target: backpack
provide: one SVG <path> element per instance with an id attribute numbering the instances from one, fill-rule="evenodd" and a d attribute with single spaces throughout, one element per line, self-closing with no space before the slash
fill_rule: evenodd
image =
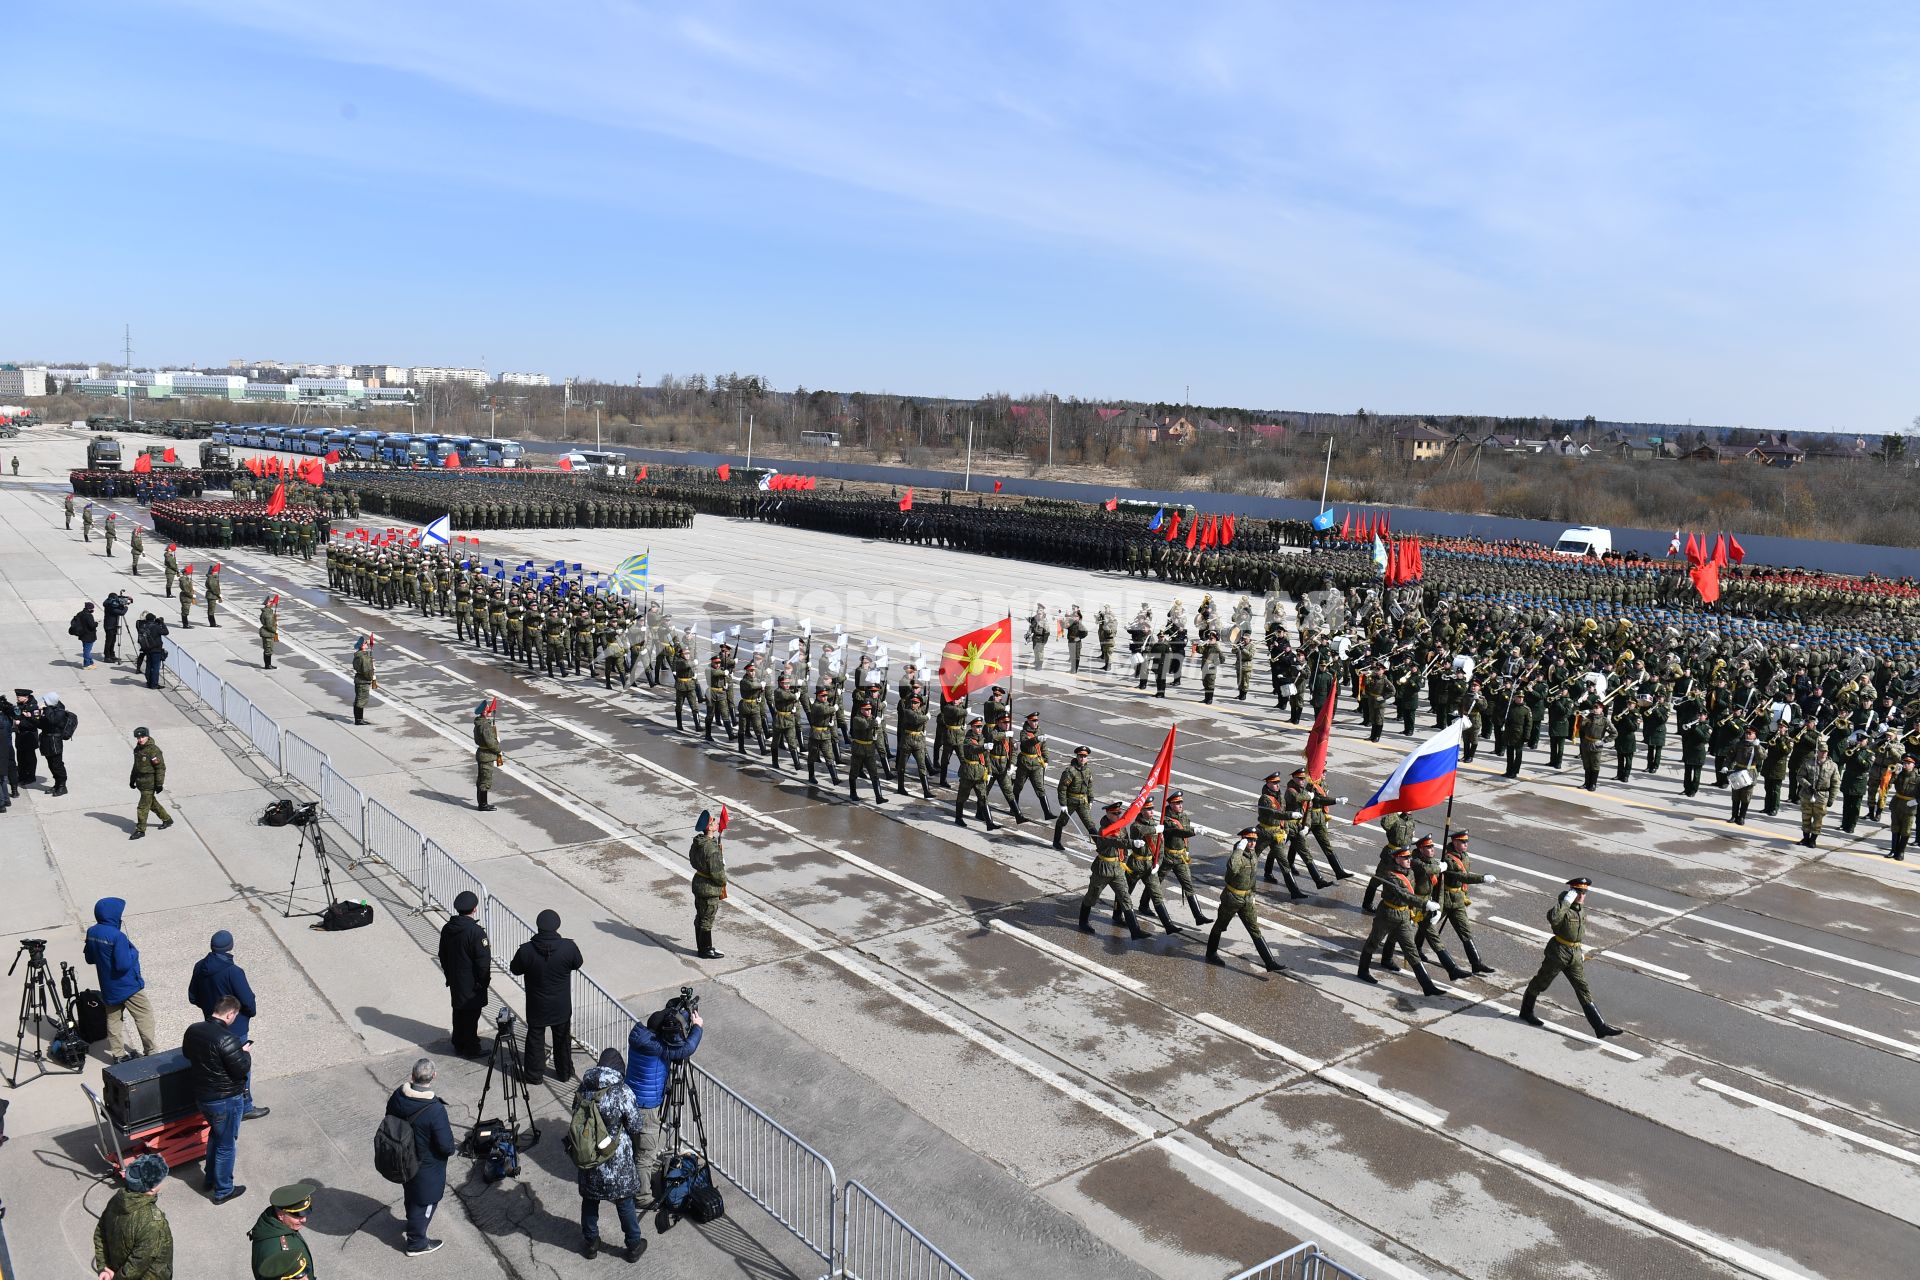
<path id="1" fill-rule="evenodd" d="M 58 725 L 58 735 L 63 742 L 71 740 L 77 730 L 78 724 L 77 714 L 67 709 L 64 714 L 64 720 Z"/>
<path id="2" fill-rule="evenodd" d="M 612 1158 L 617 1149 L 617 1139 L 608 1129 L 598 1104 L 598 1093 L 582 1090 L 573 1108 L 565 1141 L 566 1148 L 576 1167 L 582 1171 L 597 1168 Z"/>
<path id="3" fill-rule="evenodd" d="M 290 799 L 280 799 L 270 804 L 263 813 L 261 820 L 265 825 L 276 827 L 286 826 L 292 822 L 296 810 Z"/>
<path id="4" fill-rule="evenodd" d="M 375 1168 L 388 1181 L 398 1183 L 407 1182 L 417 1175 L 422 1168 L 412 1120 L 390 1113 L 384 1116 L 374 1136 L 373 1147 Z"/>

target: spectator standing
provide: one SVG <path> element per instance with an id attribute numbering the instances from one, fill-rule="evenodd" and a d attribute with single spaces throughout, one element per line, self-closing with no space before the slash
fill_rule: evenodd
<path id="1" fill-rule="evenodd" d="M 51 796 L 62 796 L 68 793 L 67 782 L 68 775 L 64 760 L 64 746 L 78 728 L 77 715 L 65 707 L 58 692 L 50 691 L 40 694 L 41 718 L 39 737 L 41 755 L 47 765 L 52 784 Z"/>
<path id="2" fill-rule="evenodd" d="M 130 1159 L 122 1172 L 123 1186 L 117 1190 L 96 1222 L 92 1268 L 99 1280 L 173 1280 L 173 1242 L 169 1222 L 156 1200 L 169 1172 L 164 1157 L 150 1152 Z"/>
<path id="3" fill-rule="evenodd" d="M 571 1058 L 571 974 L 583 966 L 583 958 L 575 942 L 560 936 L 561 917 L 550 908 L 537 914 L 535 935 L 515 951 L 509 970 L 524 980 L 526 1017 L 528 1025 L 523 1070 L 525 1079 L 532 1083 L 543 1078 L 546 1058 L 546 1038 L 551 1036 L 555 1078 L 565 1082 L 573 1078 Z"/>
<path id="4" fill-rule="evenodd" d="M 618 1049 L 607 1049 L 598 1064 L 585 1072 L 573 1103 L 576 1110 L 585 1105 L 596 1106 L 609 1137 L 614 1140 L 613 1153 L 595 1166 L 577 1168 L 577 1183 L 580 1194 L 584 1255 L 590 1259 L 597 1256 L 600 1238 L 599 1205 L 608 1199 L 614 1202 L 623 1231 L 626 1261 L 635 1262 L 645 1250 L 636 1200 L 641 1190 L 641 1180 L 635 1164 L 633 1142 L 645 1129 L 645 1119 L 623 1077 Z"/>
<path id="5" fill-rule="evenodd" d="M 165 654 L 164 637 L 170 632 L 163 619 L 148 611 L 136 626 L 136 634 L 140 657 L 149 689 L 161 688 L 159 676 Z"/>
<path id="6" fill-rule="evenodd" d="M 37 781 L 39 706 L 30 689 L 15 689 L 16 699 L 13 713 L 16 768 L 13 795 L 18 796 L 18 787 L 30 785 Z"/>
<path id="7" fill-rule="evenodd" d="M 187 1028 L 181 1048 L 189 1063 L 190 1079 L 197 1106 L 209 1124 L 205 1162 L 206 1185 L 216 1206 L 244 1195 L 245 1186 L 233 1183 L 238 1130 L 244 1114 L 251 1065 L 249 1055 L 230 1032 L 240 1010 L 239 1000 L 223 995 L 208 1018 Z"/>
<path id="8" fill-rule="evenodd" d="M 490 944 L 484 927 L 478 921 L 479 898 L 470 890 L 462 890 L 454 900 L 455 914 L 443 925 L 439 946 L 439 957 L 451 1002 L 451 1038 L 455 1054 L 473 1058 L 482 1053 L 477 1026 L 488 999 L 491 962 Z"/>
<path id="9" fill-rule="evenodd" d="M 96 924 L 87 931 L 83 953 L 85 961 L 95 965 L 99 990 L 107 1010 L 110 1058 L 117 1063 L 155 1051 L 157 1043 L 151 1006 L 145 994 L 139 951 L 121 928 L 126 904 L 120 897 L 99 898 L 94 909 Z M 123 1040 L 123 1017 L 130 1014 L 141 1043 L 137 1052 Z"/>
<path id="10" fill-rule="evenodd" d="M 645 1121 L 637 1138 L 636 1161 L 640 1183 L 640 1209 L 653 1209 L 654 1176 L 663 1158 L 659 1111 L 664 1101 L 671 1065 L 691 1058 L 699 1047 L 703 1034 L 703 1020 L 696 1009 L 685 1023 L 668 1010 L 658 1011 L 634 1025 L 629 1037 L 626 1080 Z"/>
<path id="11" fill-rule="evenodd" d="M 107 662 L 118 661 L 117 649 L 130 607 L 133 602 L 132 598 L 123 591 L 116 590 L 108 595 L 102 602 L 104 629 L 103 657 Z"/>
<path id="12" fill-rule="evenodd" d="M 209 953 L 197 963 L 191 975 L 187 994 L 189 1002 L 207 1018 L 211 1018 L 220 999 L 230 995 L 238 1002 L 239 1011 L 230 1028 L 230 1034 L 250 1054 L 254 1041 L 250 1034 L 250 1020 L 256 1013 L 256 1000 L 245 972 L 232 958 L 234 941 L 230 932 L 223 929 L 212 934 Z M 271 1108 L 255 1106 L 248 1074 L 243 1120 L 265 1117 Z"/>
<path id="13" fill-rule="evenodd" d="M 15 778 L 14 737 L 14 707 L 0 697 L 0 814 L 10 809 L 11 798 L 19 793 Z"/>
<path id="14" fill-rule="evenodd" d="M 90 668 L 93 664 L 92 649 L 98 638 L 99 629 L 94 603 L 89 601 L 73 616 L 69 626 L 69 634 L 80 641 L 82 652 L 82 669 Z"/>
<path id="15" fill-rule="evenodd" d="M 427 1232 L 436 1209 L 445 1192 L 447 1159 L 457 1150 L 444 1103 L 436 1097 L 433 1087 L 436 1073 L 432 1059 L 422 1058 L 413 1065 L 409 1080 L 394 1091 L 387 1104 L 386 1115 L 399 1117 L 412 1125 L 419 1169 L 403 1186 L 406 1220 L 405 1251 L 408 1257 L 425 1255 L 441 1247 L 442 1242 L 428 1237 Z"/>

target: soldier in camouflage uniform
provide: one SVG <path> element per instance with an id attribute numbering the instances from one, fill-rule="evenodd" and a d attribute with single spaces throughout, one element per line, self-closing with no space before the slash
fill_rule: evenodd
<path id="1" fill-rule="evenodd" d="M 495 808 L 489 802 L 489 795 L 495 779 L 495 769 L 504 763 L 504 755 L 501 749 L 494 716 L 497 708 L 497 699 L 490 698 L 475 707 L 473 733 L 477 774 L 476 781 L 476 809 L 481 812 L 489 812 Z"/>
<path id="2" fill-rule="evenodd" d="M 1243 828 L 1230 848 L 1226 862 L 1220 906 L 1208 939 L 1206 957 L 1209 963 L 1225 965 L 1219 954 L 1219 946 L 1228 923 L 1237 918 L 1246 928 L 1267 971 L 1276 972 L 1283 968 L 1274 958 L 1262 935 L 1255 906 L 1256 828 Z"/>
<path id="3" fill-rule="evenodd" d="M 1130 828 L 1123 827 L 1112 835 L 1104 834 L 1104 828 L 1120 821 L 1127 807 L 1118 801 L 1106 806 L 1102 832 L 1095 835 L 1095 855 L 1090 870 L 1089 882 L 1080 904 L 1079 927 L 1083 932 L 1094 932 L 1089 919 L 1102 894 L 1112 891 L 1115 901 L 1115 910 L 1135 940 L 1148 937 L 1140 925 L 1128 895 L 1127 875 L 1123 862 L 1134 843 Z"/>
<path id="4" fill-rule="evenodd" d="M 709 811 L 703 810 L 696 824 L 696 832 L 689 855 L 693 876 L 691 885 L 695 903 L 695 933 L 698 958 L 719 959 L 725 955 L 713 947 L 712 932 L 720 906 L 727 896 L 727 877 L 721 838 L 723 833 Z"/>

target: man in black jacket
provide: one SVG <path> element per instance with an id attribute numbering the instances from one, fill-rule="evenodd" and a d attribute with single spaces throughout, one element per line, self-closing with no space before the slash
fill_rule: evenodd
<path id="1" fill-rule="evenodd" d="M 386 1113 L 408 1121 L 413 1127 L 415 1150 L 419 1159 L 419 1170 L 403 1184 L 406 1220 L 405 1251 L 410 1258 L 436 1251 L 443 1242 L 429 1238 L 426 1231 L 445 1190 L 447 1160 L 457 1150 L 445 1105 L 434 1094 L 435 1067 L 431 1059 L 421 1058 L 413 1065 L 409 1081 L 395 1090 L 387 1104 Z"/>
<path id="2" fill-rule="evenodd" d="M 49 795 L 56 796 L 66 795 L 68 774 L 64 761 L 64 746 L 77 726 L 77 717 L 63 705 L 57 692 L 49 691 L 40 695 L 40 752 L 47 766 L 53 785 Z"/>
<path id="3" fill-rule="evenodd" d="M 85 603 L 70 621 L 69 634 L 80 641 L 82 649 L 82 669 L 90 668 L 94 663 L 92 649 L 99 636 L 94 602 Z"/>
<path id="4" fill-rule="evenodd" d="M 115 590 L 102 601 L 104 632 L 103 658 L 109 662 L 118 661 L 117 649 L 129 608 L 133 602 L 132 597 L 123 591 Z"/>
<path id="5" fill-rule="evenodd" d="M 518 948 L 510 964 L 510 972 L 523 978 L 528 1027 L 523 1072 L 528 1082 L 538 1082 L 545 1071 L 547 1032 L 552 1040 L 555 1079 L 572 1081 L 570 1020 L 571 1016 L 571 973 L 583 967 L 583 958 L 575 942 L 558 935 L 561 919 L 553 909 L 541 910 L 536 919 L 537 933 Z"/>
<path id="6" fill-rule="evenodd" d="M 20 787 L 34 784 L 38 779 L 39 707 L 31 689 L 15 689 L 16 701 L 13 709 L 14 741 L 16 768 L 12 786 L 14 795 L 18 796 Z"/>
<path id="7" fill-rule="evenodd" d="M 477 918 L 479 899 L 472 891 L 462 890 L 454 900 L 455 914 L 444 924 L 439 941 L 439 958 L 450 994 L 452 1017 L 451 1037 L 455 1053 L 467 1058 L 482 1053 L 477 1026 L 487 1001 L 492 956 L 486 931 Z"/>
<path id="8" fill-rule="evenodd" d="M 206 1185 L 216 1206 L 240 1197 L 247 1188 L 232 1183 L 237 1136 L 245 1111 L 245 1100 L 251 1065 L 247 1051 L 235 1040 L 230 1030 L 241 1009 L 240 1000 L 230 995 L 218 999 L 208 1020 L 190 1025 L 183 1039 L 182 1050 L 190 1065 L 190 1079 L 196 1101 L 209 1126 L 207 1153 L 205 1161 Z"/>
<path id="9" fill-rule="evenodd" d="M 149 611 L 136 625 L 135 629 L 139 647 L 139 654 L 148 686 L 151 690 L 161 688 L 159 675 L 165 655 L 164 638 L 170 631 L 163 620 Z"/>

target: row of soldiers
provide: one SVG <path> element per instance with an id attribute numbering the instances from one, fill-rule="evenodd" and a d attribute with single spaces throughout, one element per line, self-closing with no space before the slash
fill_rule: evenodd
<path id="1" fill-rule="evenodd" d="M 351 495 L 364 512 L 423 525 L 446 514 L 455 530 L 588 527 L 631 528 L 683 528 L 691 526 L 695 510 L 690 504 L 662 496 L 647 484 L 615 484 L 586 475 L 535 471 L 491 473 L 484 478 L 444 472 L 411 473 L 405 472 L 352 471 L 329 473 L 327 488 Z"/>

